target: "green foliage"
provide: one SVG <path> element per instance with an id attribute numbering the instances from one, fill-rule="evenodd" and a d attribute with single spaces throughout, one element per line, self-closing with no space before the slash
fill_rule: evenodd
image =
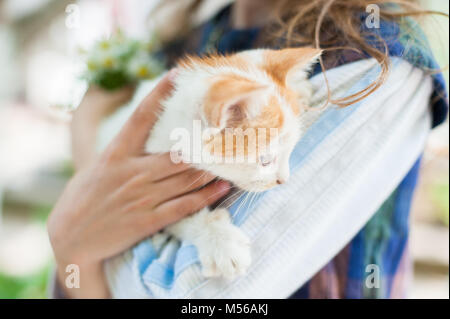
<path id="1" fill-rule="evenodd" d="M 47 286 L 49 275 L 49 271 L 50 267 L 48 266 L 41 270 L 35 274 L 29 276 L 21 277 L 14 277 L 5 275 L 0 273 L 0 299 L 36 299 L 47 298 Z"/>
<path id="2" fill-rule="evenodd" d="M 45 224 L 51 211 L 53 207 L 50 205 L 40 205 L 33 208 L 33 211 L 31 215 L 35 221 Z"/>
<path id="3" fill-rule="evenodd" d="M 127 85 L 130 81 L 126 74 L 121 70 L 104 70 L 99 72 L 95 78 L 93 79 L 93 83 L 105 89 L 110 91 L 115 90 Z"/>
<path id="4" fill-rule="evenodd" d="M 449 226 L 449 185 L 448 181 L 445 183 L 440 183 L 435 185 L 432 190 L 431 194 L 431 198 L 435 207 L 436 207 L 439 219 L 447 226 Z"/>
<path id="5" fill-rule="evenodd" d="M 75 171 L 75 168 L 72 160 L 67 160 L 63 162 L 60 173 L 63 177 L 70 178 L 74 175 Z"/>
<path id="6" fill-rule="evenodd" d="M 47 297 L 47 287 L 50 270 L 50 265 L 44 267 L 35 273 L 27 276 L 10 276 L 0 272 L 0 299 L 39 299 Z M 34 207 L 31 215 L 33 220 L 36 222 L 44 224 L 46 221 L 52 209 L 52 206 L 43 205 Z"/>

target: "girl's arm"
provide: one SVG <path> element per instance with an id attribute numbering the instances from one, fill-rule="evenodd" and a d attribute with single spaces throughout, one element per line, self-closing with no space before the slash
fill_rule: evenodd
<path id="1" fill-rule="evenodd" d="M 80 169 L 92 161 L 96 156 L 96 145 L 98 130 L 102 120 L 107 116 L 111 114 L 118 108 L 130 100 L 134 92 L 134 87 L 126 87 L 116 91 L 109 92 L 95 86 L 91 86 L 87 91 L 82 101 L 74 113 L 71 124 L 72 156 L 76 169 Z"/>
<path id="2" fill-rule="evenodd" d="M 109 146 L 98 158 L 85 157 L 80 169 L 70 181 L 48 218 L 48 231 L 57 265 L 57 280 L 67 297 L 74 298 L 107 298 L 109 294 L 103 271 L 103 263 L 106 259 L 119 254 L 139 241 L 186 216 L 214 202 L 227 193 L 230 186 L 225 182 L 218 182 L 205 186 L 216 177 L 193 169 L 186 164 L 176 164 L 171 161 L 169 154 L 143 154 L 144 146 L 151 128 L 157 118 L 155 110 L 159 107 L 159 101 L 169 93 L 172 87 L 170 79 L 174 75 L 169 73 L 152 92 L 148 95 Z M 70 288 L 65 286 L 67 265 L 75 265 L 80 268 L 80 288 Z"/>

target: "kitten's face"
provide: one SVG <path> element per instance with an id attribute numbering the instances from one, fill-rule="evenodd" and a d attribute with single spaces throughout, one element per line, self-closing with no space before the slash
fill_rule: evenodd
<path id="1" fill-rule="evenodd" d="M 311 89 L 306 78 L 306 71 L 316 60 L 320 54 L 320 50 L 308 48 L 272 50 L 253 50 L 226 57 L 188 58 L 180 63 L 181 68 L 206 72 L 208 87 L 200 105 L 200 114 L 203 121 L 213 131 L 202 138 L 202 146 L 214 161 L 208 164 L 203 163 L 199 166 L 247 191 L 257 192 L 269 189 L 288 180 L 289 176 L 289 160 L 291 153 L 299 139 L 301 130 L 298 118 L 309 99 Z"/>

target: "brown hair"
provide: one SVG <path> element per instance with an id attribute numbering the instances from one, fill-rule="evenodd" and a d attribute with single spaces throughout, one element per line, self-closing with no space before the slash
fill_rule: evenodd
<path id="1" fill-rule="evenodd" d="M 320 59 L 321 67 L 324 72 L 325 80 L 328 90 L 328 102 L 343 107 L 353 104 L 365 98 L 379 88 L 386 80 L 389 70 L 389 54 L 386 42 L 374 33 L 370 35 L 377 37 L 377 45 L 369 44 L 366 39 L 369 34 L 361 34 L 361 22 L 360 13 L 364 13 L 369 5 L 377 5 L 379 9 L 380 20 L 396 21 L 407 30 L 408 26 L 404 17 L 417 17 L 429 14 L 447 15 L 439 12 L 423 10 L 415 0 L 398 0 L 392 1 L 382 0 L 277 0 L 275 19 L 268 29 L 269 38 L 279 43 L 280 39 L 288 46 L 310 45 L 330 51 L 339 50 L 350 50 L 366 54 L 376 59 L 381 67 L 381 71 L 377 79 L 366 88 L 352 95 L 338 99 L 332 99 L 328 81 L 326 77 L 325 70 L 336 63 L 337 55 L 325 55 L 326 59 Z"/>
<path id="2" fill-rule="evenodd" d="M 423 10 L 416 0 L 282 0 L 271 0 L 274 6 L 274 14 L 269 23 L 265 26 L 264 39 L 260 39 L 263 45 L 274 44 L 282 47 L 309 46 L 324 49 L 325 55 L 320 61 L 328 91 L 327 104 L 331 103 L 343 107 L 353 104 L 365 98 L 379 88 L 386 79 L 390 68 L 389 61 L 389 54 L 386 42 L 374 33 L 371 36 L 377 38 L 377 45 L 367 43 L 367 34 L 361 33 L 361 21 L 360 14 L 365 12 L 368 5 L 377 5 L 379 9 L 380 19 L 398 22 L 406 32 L 412 32 L 406 22 L 406 17 L 418 17 L 430 14 L 447 15 L 440 12 Z M 349 96 L 337 99 L 332 98 L 325 70 L 336 65 L 338 54 L 326 54 L 337 50 L 350 50 L 358 54 L 364 54 L 375 58 L 381 67 L 381 71 L 377 79 L 366 88 Z M 204 2 L 200 0 L 163 0 L 161 4 L 171 4 L 175 2 L 184 3 L 185 10 L 177 10 L 178 27 L 175 31 L 173 25 L 170 33 L 167 24 L 158 28 L 172 35 L 180 35 L 189 29 L 186 24 L 194 16 L 196 11 Z M 166 16 L 163 20 L 168 21 L 174 20 Z M 230 0 L 221 0 L 221 2 L 230 2 Z M 170 36 L 164 40 L 170 40 Z"/>

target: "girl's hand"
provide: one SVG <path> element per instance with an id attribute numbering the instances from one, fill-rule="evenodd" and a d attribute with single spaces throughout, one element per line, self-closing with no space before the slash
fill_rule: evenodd
<path id="1" fill-rule="evenodd" d="M 144 154 L 143 147 L 148 137 L 148 133 L 155 122 L 159 101 L 165 97 L 171 89 L 170 74 L 147 96 L 116 138 L 104 153 L 96 160 L 76 174 L 69 183 L 53 210 L 48 221 L 48 231 L 58 267 L 58 282 L 64 287 L 67 265 L 76 263 L 80 268 L 80 289 L 64 289 L 68 297 L 108 297 L 108 290 L 105 282 L 102 266 L 104 260 L 122 252 L 147 236 L 153 234 L 168 225 L 216 201 L 228 192 L 229 186 L 226 182 L 216 182 L 200 189 L 215 178 L 204 172 L 197 171 L 183 163 L 177 164 L 171 162 L 169 154 L 155 155 Z"/>
<path id="2" fill-rule="evenodd" d="M 112 91 L 108 91 L 97 86 L 94 85 L 89 87 L 82 100 L 79 106 L 75 111 L 75 115 L 87 113 L 92 120 L 98 121 L 111 114 L 131 99 L 135 90 L 135 86 L 128 86 Z"/>

